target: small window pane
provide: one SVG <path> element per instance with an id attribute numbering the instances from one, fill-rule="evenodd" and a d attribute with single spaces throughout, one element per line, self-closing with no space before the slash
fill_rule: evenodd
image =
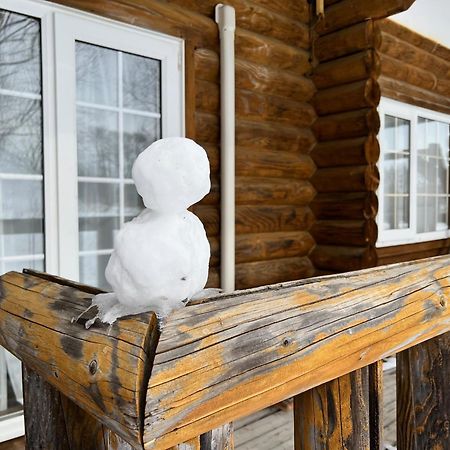
<path id="1" fill-rule="evenodd" d="M 124 210 L 125 217 L 125 221 L 129 221 L 140 213 L 144 209 L 144 205 L 142 199 L 138 194 L 134 185 L 135 184 L 125 185 L 125 212 Z"/>
<path id="2" fill-rule="evenodd" d="M 397 154 L 396 157 L 396 187 L 395 192 L 405 194 L 409 193 L 410 187 L 410 160 L 409 155 Z"/>
<path id="3" fill-rule="evenodd" d="M 84 255 L 80 256 L 79 264 L 80 272 L 80 279 L 85 283 L 89 285 L 94 286 L 107 291 L 111 290 L 110 286 L 106 280 L 105 276 L 105 272 L 106 266 L 109 260 L 110 256 L 109 254 L 105 255 Z"/>
<path id="4" fill-rule="evenodd" d="M 396 202 L 395 227 L 397 229 L 405 229 L 409 228 L 409 197 L 397 197 Z"/>
<path id="5" fill-rule="evenodd" d="M 2 95 L 0 92 L 0 170 L 2 173 L 27 174 L 42 174 L 42 134 L 41 127 L 42 121 L 41 100 L 28 99 L 10 95 Z"/>
<path id="6" fill-rule="evenodd" d="M 160 68 L 161 64 L 159 60 L 152 59 L 127 53 L 123 53 L 123 95 L 124 107 L 126 108 L 151 112 L 160 112 Z"/>
<path id="7" fill-rule="evenodd" d="M 391 230 L 395 228 L 395 198 L 390 196 L 384 198 L 384 216 L 383 229 L 386 230 Z"/>
<path id="8" fill-rule="evenodd" d="M 382 173 L 384 190 L 384 218 L 383 229 L 387 230 L 406 229 L 410 227 L 410 210 L 409 206 L 410 196 L 410 121 L 392 116 L 385 115 L 385 128 L 383 131 L 383 152 L 384 152 Z"/>
<path id="9" fill-rule="evenodd" d="M 114 235 L 120 227 L 119 192 L 119 184 L 97 183 L 87 183 L 79 182 L 79 237 L 80 251 L 89 250 L 112 249 L 114 244 Z"/>
<path id="10" fill-rule="evenodd" d="M 439 230 L 446 230 L 448 227 L 448 198 L 446 197 L 441 197 L 438 199 L 438 203 L 437 208 L 438 208 L 437 215 L 437 222 L 436 229 Z"/>
<path id="11" fill-rule="evenodd" d="M 141 116 L 129 114 L 124 114 L 124 133 L 123 137 L 124 147 L 124 169 L 126 178 L 131 178 L 131 169 L 136 157 L 152 143 L 160 138 L 160 119 L 156 119 L 151 117 Z"/>
<path id="12" fill-rule="evenodd" d="M 118 59 L 117 52 L 113 50 L 80 42 L 76 42 L 76 64 L 77 100 L 80 101 L 101 105 L 118 106 Z"/>
<path id="13" fill-rule="evenodd" d="M 385 117 L 385 128 L 383 134 L 385 151 L 387 152 L 392 151 L 395 149 L 395 117 L 394 117 L 387 115 Z"/>
<path id="14" fill-rule="evenodd" d="M 78 172 L 80 176 L 103 177 L 119 177 L 119 145 L 118 122 L 118 113 L 83 107 L 77 107 L 77 138 L 78 160 Z"/>
<path id="15" fill-rule="evenodd" d="M 39 20 L 15 13 L 3 10 L 0 10 L 0 89 L 10 90 L 23 93 L 41 94 L 41 60 L 40 37 L 40 24 Z"/>

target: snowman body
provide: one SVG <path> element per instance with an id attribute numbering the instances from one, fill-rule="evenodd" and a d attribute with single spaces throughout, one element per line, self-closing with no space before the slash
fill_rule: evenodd
<path id="1" fill-rule="evenodd" d="M 202 222 L 192 213 L 186 209 L 205 196 L 210 191 L 209 163 L 205 150 L 193 141 L 185 138 L 166 138 L 155 142 L 138 156 L 133 166 L 132 175 L 137 191 L 142 197 L 146 208 L 136 217 L 119 231 L 115 241 L 114 250 L 107 265 L 105 276 L 113 289 L 113 293 L 96 295 L 91 303 L 99 309 L 95 318 L 89 321 L 89 326 L 98 318 L 104 322 L 112 323 L 119 317 L 151 310 L 156 312 L 161 318 L 174 309 L 183 306 L 188 299 L 202 291 L 207 281 L 210 252 L 210 247 Z"/>

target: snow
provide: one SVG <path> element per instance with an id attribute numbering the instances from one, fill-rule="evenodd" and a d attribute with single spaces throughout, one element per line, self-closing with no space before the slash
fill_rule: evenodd
<path id="1" fill-rule="evenodd" d="M 155 142 L 138 156 L 133 166 L 132 175 L 138 192 L 142 197 L 146 207 L 154 210 L 171 212 L 185 210 L 190 206 L 202 199 L 210 190 L 210 176 L 209 162 L 205 150 L 200 146 L 190 139 L 176 137 L 162 139 Z"/>
<path id="2" fill-rule="evenodd" d="M 113 293 L 96 295 L 93 299 L 91 307 L 96 306 L 98 314 L 85 324 L 88 328 L 97 319 L 111 324 L 120 317 L 152 310 L 162 319 L 174 309 L 183 307 L 188 300 L 194 297 L 199 298 L 207 281 L 210 252 L 210 247 L 203 224 L 193 213 L 189 212 L 187 208 L 204 197 L 210 190 L 209 163 L 205 150 L 193 141 L 185 138 L 166 138 L 155 142 L 140 154 L 133 165 L 132 175 L 138 192 L 143 198 L 146 209 L 120 230 L 116 238 L 113 252 L 106 268 L 105 275 L 113 289 Z"/>

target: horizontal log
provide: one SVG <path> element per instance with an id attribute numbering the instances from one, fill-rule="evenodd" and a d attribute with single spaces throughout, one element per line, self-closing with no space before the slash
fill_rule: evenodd
<path id="1" fill-rule="evenodd" d="M 75 403 L 128 442 L 139 445 L 142 431 L 141 416 L 141 396 L 146 384 L 148 366 L 152 357 L 149 342 L 157 336 L 156 318 L 153 314 L 121 320 L 113 329 L 102 327 L 86 330 L 83 325 L 71 322 L 72 317 L 76 317 L 88 307 L 92 294 L 68 285 L 59 284 L 34 276 L 11 272 L 1 277 L 0 304 L 0 344 L 20 359 L 31 369 Z"/>
<path id="2" fill-rule="evenodd" d="M 347 83 L 363 80 L 371 77 L 376 79 L 379 75 L 381 70 L 380 62 L 380 58 L 375 50 L 364 50 L 357 53 L 342 57 L 326 62 L 318 64 L 314 69 L 312 77 L 317 89 L 323 89 Z"/>
<path id="3" fill-rule="evenodd" d="M 211 188 L 209 193 L 201 200 L 201 204 L 206 205 L 213 205 L 215 206 L 219 204 L 220 200 L 220 180 L 218 176 L 218 175 L 213 174 L 210 178 L 211 178 Z"/>
<path id="4" fill-rule="evenodd" d="M 299 205 L 308 205 L 315 196 L 315 190 L 309 181 L 293 179 L 279 178 L 238 177 L 236 179 L 236 204 L 253 204 L 282 205 L 286 204 Z"/>
<path id="5" fill-rule="evenodd" d="M 446 61 L 450 61 L 450 49 L 447 47 L 415 31 L 404 26 L 399 23 L 389 19 L 385 19 L 377 22 L 377 24 L 382 31 L 423 50 L 436 56 Z"/>
<path id="6" fill-rule="evenodd" d="M 278 258 L 286 258 L 304 256 L 308 255 L 315 243 L 310 233 L 305 231 L 293 231 L 289 232 L 262 233 L 248 234 L 238 234 L 236 237 L 236 263 L 241 263 L 265 260 L 272 260 Z"/>
<path id="7" fill-rule="evenodd" d="M 381 64 L 381 75 L 416 86 L 426 90 L 435 90 L 437 83 L 437 77 L 432 71 L 421 69 L 420 67 L 406 63 L 401 60 L 391 57 L 387 55 L 381 54 L 380 60 Z"/>
<path id="8" fill-rule="evenodd" d="M 236 264 L 286 258 L 307 256 L 315 244 L 314 240 L 309 232 L 303 231 L 281 231 L 277 232 L 267 233 L 236 234 Z M 218 237 L 210 238 L 211 252 L 210 267 L 218 267 L 220 264 L 220 243 Z"/>
<path id="9" fill-rule="evenodd" d="M 376 217 L 378 210 L 378 198 L 374 191 L 366 191 L 367 192 L 335 193 L 319 193 L 314 199 L 311 206 L 316 218 L 320 220 L 351 220 L 372 219 Z"/>
<path id="10" fill-rule="evenodd" d="M 450 257 L 375 269 L 326 279 L 297 281 L 286 285 L 260 288 L 212 300 L 176 311 L 168 318 L 159 342 L 147 394 L 144 443 L 147 448 L 165 448 L 226 422 L 248 414 L 365 366 L 386 356 L 448 331 L 450 314 L 447 302 L 450 297 Z"/>
<path id="11" fill-rule="evenodd" d="M 316 32 L 320 34 L 325 34 L 348 26 L 357 23 L 370 19 L 381 19 L 406 10 L 413 4 L 414 0 L 372 0 L 369 2 L 362 2 L 358 0 L 343 0 L 326 8 L 326 13 L 323 20 L 320 21 L 315 28 Z"/>
<path id="12" fill-rule="evenodd" d="M 387 97 L 406 103 L 429 109 L 439 111 L 448 114 L 450 113 L 450 98 L 445 96 L 428 91 L 403 82 L 382 76 L 379 80 L 381 91 L 383 96 Z"/>
<path id="13" fill-rule="evenodd" d="M 446 79 L 450 79 L 450 62 L 436 56 L 426 51 L 385 32 L 381 32 L 381 41 L 379 49 L 380 53 L 385 54 L 393 58 L 414 66 L 419 67 L 427 71 L 431 71 L 439 78 Z"/>
<path id="14" fill-rule="evenodd" d="M 197 48 L 194 52 L 194 58 L 195 76 L 196 80 L 203 80 L 213 82 L 219 84 L 220 82 L 219 57 L 217 53 L 213 51 L 203 48 Z"/>
<path id="15" fill-rule="evenodd" d="M 192 10 L 181 7 L 175 8 L 167 2 L 153 1 L 144 3 L 140 0 L 129 0 L 125 1 L 119 0 L 100 0 L 93 2 L 82 0 L 58 0 L 54 2 L 85 11 L 140 27 L 161 32 L 188 40 L 193 40 L 200 46 L 218 50 L 219 44 L 218 30 L 214 20 Z"/>
<path id="16" fill-rule="evenodd" d="M 319 116 L 355 110 L 370 107 L 377 107 L 380 100 L 380 87 L 374 79 L 370 78 L 365 80 L 324 89 L 319 90 L 315 95 L 313 100 L 313 104 Z"/>
<path id="17" fill-rule="evenodd" d="M 375 27 L 372 21 L 365 21 L 352 26 L 318 38 L 316 41 L 314 49 L 314 56 L 321 62 L 332 60 L 344 56 L 370 49 L 377 49 L 381 43 L 381 33 L 379 29 Z"/>
<path id="18" fill-rule="evenodd" d="M 298 128 L 272 122 L 255 122 L 239 119 L 236 124 L 236 145 L 248 148 L 288 151 L 306 153 L 310 151 L 315 142 L 315 138 L 311 128 L 307 127 L 303 128 Z M 217 146 L 219 142 L 219 120 L 218 116 L 212 114 L 195 112 L 196 141 Z"/>
<path id="19" fill-rule="evenodd" d="M 310 127 L 300 128 L 287 126 L 271 122 L 254 122 L 242 119 L 237 121 L 236 126 L 236 145 L 244 147 L 248 149 L 253 148 L 257 150 L 263 149 L 305 153 L 309 153 L 316 141 L 313 133 Z"/>
<path id="20" fill-rule="evenodd" d="M 291 71 L 299 75 L 307 73 L 311 68 L 310 55 L 308 51 L 301 48 L 284 44 L 263 34 L 259 34 L 239 28 L 237 28 L 235 38 L 235 52 L 237 58 L 276 69 Z"/>
<path id="21" fill-rule="evenodd" d="M 375 249 L 372 247 L 361 247 L 330 245 L 317 245 L 310 256 L 315 268 L 321 270 L 325 270 L 335 272 L 346 272 L 350 270 L 358 270 L 376 266 L 377 264 L 377 257 Z"/>
<path id="22" fill-rule="evenodd" d="M 378 139 L 374 134 L 369 134 L 371 135 L 358 138 L 321 142 L 315 145 L 310 155 L 318 167 L 350 166 L 370 164 L 374 164 L 378 161 L 380 153 L 380 147 Z"/>
<path id="23" fill-rule="evenodd" d="M 289 98 L 299 102 L 306 102 L 311 99 L 315 91 L 315 87 L 311 80 L 305 77 L 260 65 L 243 60 L 236 59 L 236 71 L 235 80 L 237 89 L 242 89 Z"/>
<path id="24" fill-rule="evenodd" d="M 227 3 L 236 9 L 236 23 L 238 27 L 242 28 L 273 37 L 296 47 L 308 48 L 309 37 L 308 32 L 307 24 L 292 19 L 292 16 L 287 16 L 277 13 L 258 5 L 258 2 L 253 2 L 245 0 L 231 0 Z M 175 10 L 183 8 L 185 10 L 192 10 L 200 14 L 209 16 L 212 20 L 214 17 L 214 8 L 217 3 L 211 0 L 202 0 L 201 2 L 194 0 L 170 0 L 167 2 L 178 6 L 178 8 L 171 7 Z"/>
<path id="25" fill-rule="evenodd" d="M 350 192 L 375 191 L 379 184 L 379 172 L 376 165 L 366 165 L 362 166 L 350 166 L 327 168 L 323 168 L 316 171 L 311 181 L 317 192 Z"/>
<path id="26" fill-rule="evenodd" d="M 306 206 L 284 205 L 236 205 L 236 234 L 253 233 L 266 233 L 282 231 L 304 231 L 310 228 L 314 220 L 314 216 L 310 208 Z M 220 215 L 218 207 L 199 204 L 192 208 L 193 212 L 201 219 L 209 236 L 217 236 L 220 231 Z"/>
<path id="27" fill-rule="evenodd" d="M 236 289 L 244 289 L 263 285 L 283 282 L 311 277 L 314 273 L 313 265 L 308 257 L 295 257 L 291 258 L 286 258 L 253 262 L 243 263 L 236 265 Z"/>
<path id="28" fill-rule="evenodd" d="M 377 224 L 373 218 L 368 220 L 360 220 L 356 221 L 344 220 L 322 220 L 316 221 L 311 230 L 311 232 L 316 242 L 320 245 L 360 246 L 369 245 L 375 246 L 378 234 Z"/>
<path id="29" fill-rule="evenodd" d="M 236 114 L 239 119 L 249 120 L 261 122 L 270 121 L 297 127 L 308 127 L 315 121 L 316 115 L 313 107 L 308 103 L 294 101 L 288 98 L 265 94 L 260 94 L 254 91 L 242 90 L 238 89 L 236 92 Z M 196 86 L 196 107 L 197 111 L 218 115 L 220 107 L 220 89 L 218 84 L 202 80 L 198 80 Z"/>
<path id="30" fill-rule="evenodd" d="M 298 153 L 266 150 L 256 151 L 253 149 L 248 149 L 241 147 L 236 147 L 236 175 L 244 177 L 249 177 L 292 178 L 306 180 L 310 178 L 315 171 L 315 166 L 313 161 L 309 155 Z"/>
<path id="31" fill-rule="evenodd" d="M 404 261 L 409 261 L 431 257 L 449 254 L 450 250 L 450 239 L 443 239 L 439 240 L 395 246 L 381 247 L 377 248 L 378 262 L 379 265 L 383 264 L 387 264 Z"/>
<path id="32" fill-rule="evenodd" d="M 300 2 L 296 0 L 252 0 L 252 4 L 253 3 L 263 6 L 266 8 L 271 10 L 276 13 L 286 16 L 303 23 L 309 24 L 310 15 L 309 14 L 309 7 L 307 2 Z"/>
<path id="33" fill-rule="evenodd" d="M 252 91 L 242 90 L 237 90 L 236 95 L 236 111 L 237 117 L 246 120 L 258 121 L 263 122 L 269 121 L 270 122 L 284 124 L 296 127 L 310 127 L 316 119 L 316 114 L 314 109 L 311 104 L 303 102 L 299 102 L 283 97 L 257 93 Z"/>
<path id="34" fill-rule="evenodd" d="M 373 108 L 367 108 L 354 111 L 340 113 L 319 117 L 312 127 L 318 141 L 326 141 L 365 136 L 378 133 L 380 126 L 380 121 L 377 109 Z"/>

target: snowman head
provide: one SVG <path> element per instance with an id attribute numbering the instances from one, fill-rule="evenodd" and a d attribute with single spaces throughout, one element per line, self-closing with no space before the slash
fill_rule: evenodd
<path id="1" fill-rule="evenodd" d="M 145 206 L 150 209 L 165 212 L 175 212 L 184 210 L 200 200 L 210 191 L 210 171 L 208 157 L 203 148 L 190 139 L 178 137 L 171 137 L 156 141 L 140 154 L 135 161 L 132 170 L 132 177 L 135 183 L 138 193 L 142 196 Z"/>

